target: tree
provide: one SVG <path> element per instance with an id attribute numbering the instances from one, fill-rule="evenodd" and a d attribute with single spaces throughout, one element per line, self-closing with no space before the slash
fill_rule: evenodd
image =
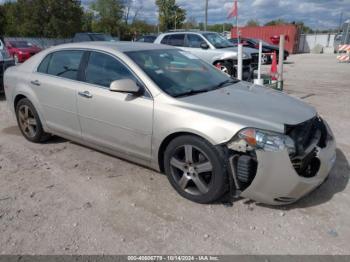
<path id="1" fill-rule="evenodd" d="M 232 26 L 232 24 L 226 23 L 222 24 L 218 24 L 208 25 L 208 27 L 207 27 L 209 31 L 219 32 L 220 33 L 227 30 L 231 30 Z"/>
<path id="2" fill-rule="evenodd" d="M 164 31 L 171 29 L 177 28 L 181 28 L 183 24 L 186 19 L 186 11 L 178 6 L 175 2 L 175 0 L 156 0 L 156 5 L 158 6 L 159 10 L 159 21 L 161 30 Z M 175 23 L 176 20 L 176 25 Z"/>
<path id="3" fill-rule="evenodd" d="M 257 27 L 255 26 L 260 26 L 259 21 L 254 19 L 250 19 L 246 24 L 246 26 L 248 26 L 255 27 L 253 26 Z"/>
<path id="4" fill-rule="evenodd" d="M 129 24 L 130 16 L 132 15 L 131 23 L 132 23 L 136 20 L 139 13 L 142 10 L 143 6 L 143 1 L 141 0 L 137 0 L 138 4 L 136 6 L 135 1 L 136 0 L 125 0 L 124 5 L 124 21 L 127 26 Z"/>
<path id="5" fill-rule="evenodd" d="M 82 25 L 83 11 L 81 5 L 81 1 L 73 0 L 46 0 L 47 4 L 47 16 L 48 22 L 44 31 L 44 35 L 48 37 L 57 37 L 68 38 L 72 36 L 77 32 L 81 31 Z"/>
<path id="6" fill-rule="evenodd" d="M 92 27 L 94 31 L 109 33 L 113 35 L 120 35 L 120 26 L 123 16 L 123 3 L 119 0 L 98 0 L 91 4 L 91 9 L 97 13 L 97 17 L 94 21 Z"/>
<path id="7" fill-rule="evenodd" d="M 6 35 L 10 36 L 57 37 L 61 38 L 71 37 L 76 32 L 81 30 L 82 15 L 83 13 L 80 1 L 74 0 L 17 0 L 19 1 L 5 3 L 3 7 L 5 21 L 4 26 Z"/>
<path id="8" fill-rule="evenodd" d="M 191 16 L 183 25 L 184 28 L 187 29 L 194 29 L 198 27 L 198 24 L 195 17 L 193 16 Z"/>
<path id="9" fill-rule="evenodd" d="M 94 19 L 94 13 L 89 10 L 88 10 L 84 12 L 82 19 L 82 31 L 85 32 L 92 32 L 92 26 Z"/>
<path id="10" fill-rule="evenodd" d="M 271 26 L 278 25 L 289 24 L 288 22 L 282 19 L 278 19 L 276 20 L 272 20 L 266 23 L 265 26 Z"/>
<path id="11" fill-rule="evenodd" d="M 4 35 L 5 25 L 6 20 L 5 17 L 5 11 L 2 5 L 0 5 L 0 34 L 1 36 Z"/>

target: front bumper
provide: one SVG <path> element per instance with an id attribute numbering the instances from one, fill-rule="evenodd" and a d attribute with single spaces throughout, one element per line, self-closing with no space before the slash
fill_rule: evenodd
<path id="1" fill-rule="evenodd" d="M 336 144 L 334 139 L 328 141 L 326 148 L 321 148 L 317 147 L 317 157 L 321 163 L 318 173 L 313 178 L 306 178 L 299 175 L 294 169 L 287 151 L 279 152 L 256 151 L 258 165 L 256 175 L 250 186 L 241 193 L 241 196 L 250 199 L 266 204 L 275 205 L 281 205 L 293 203 L 312 191 L 324 182 L 328 176 L 335 162 L 336 156 Z"/>

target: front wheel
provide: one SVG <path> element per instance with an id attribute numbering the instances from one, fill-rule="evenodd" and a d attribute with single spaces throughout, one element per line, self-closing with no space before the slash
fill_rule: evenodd
<path id="1" fill-rule="evenodd" d="M 222 152 L 203 139 L 195 136 L 182 136 L 173 140 L 168 146 L 165 152 L 164 162 L 165 172 L 169 181 L 176 191 L 183 197 L 195 202 L 204 204 L 213 202 L 217 200 L 226 192 L 227 186 L 227 177 L 225 161 Z"/>

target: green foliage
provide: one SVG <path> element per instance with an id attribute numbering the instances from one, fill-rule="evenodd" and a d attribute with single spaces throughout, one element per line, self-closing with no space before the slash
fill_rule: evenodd
<path id="1" fill-rule="evenodd" d="M 4 33 L 5 15 L 4 9 L 2 5 L 0 5 L 0 33 L 1 37 Z"/>
<path id="2" fill-rule="evenodd" d="M 260 26 L 260 25 L 259 21 L 254 19 L 249 19 L 251 20 L 247 21 L 246 26 L 251 26 L 252 27 L 256 26 Z"/>
<path id="3" fill-rule="evenodd" d="M 91 9 L 95 11 L 97 14 L 95 18 L 92 23 L 92 30 L 98 32 L 109 33 L 113 35 L 120 35 L 120 27 L 123 16 L 123 6 L 121 0 L 95 0 L 97 1 L 91 4 Z"/>
<path id="4" fill-rule="evenodd" d="M 232 27 L 232 24 L 230 23 L 225 23 L 223 24 L 218 24 L 208 25 L 207 28 L 208 31 L 212 31 L 222 33 L 220 32 L 226 31 L 230 31 Z"/>
<path id="5" fill-rule="evenodd" d="M 276 25 L 291 24 L 283 19 L 278 19 L 276 20 L 272 20 L 266 23 L 265 26 L 272 26 Z"/>
<path id="6" fill-rule="evenodd" d="M 81 30 L 83 12 L 80 1 L 74 0 L 19 0 L 16 2 L 7 2 L 2 6 L 3 18 L 2 25 L 5 36 L 32 36 L 65 38 L 70 37 L 76 32 Z"/>
<path id="7" fill-rule="evenodd" d="M 186 19 L 186 10 L 183 9 L 178 6 L 175 2 L 175 0 L 156 0 L 156 5 L 158 6 L 159 10 L 159 19 L 160 27 L 161 31 L 165 31 L 177 28 L 177 29 L 182 28 L 183 24 Z M 176 27 L 175 24 L 175 20 L 176 22 Z"/>

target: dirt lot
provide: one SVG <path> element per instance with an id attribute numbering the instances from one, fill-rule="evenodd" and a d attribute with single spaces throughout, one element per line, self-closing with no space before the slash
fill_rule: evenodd
<path id="1" fill-rule="evenodd" d="M 152 171 L 56 137 L 44 145 L 31 144 L 21 136 L 13 118 L 8 111 L 3 96 L 0 100 L 0 253 L 9 254 L 162 254 L 202 254 L 350 254 L 350 192 L 348 184 L 350 170 L 348 160 L 350 156 L 350 64 L 337 64 L 333 55 L 298 55 L 291 57 L 285 69 L 286 91 L 303 99 L 316 107 L 333 128 L 338 143 L 337 162 L 329 180 L 316 191 L 292 206 L 277 208 L 262 206 L 244 199 L 236 201 L 232 207 L 220 204 L 202 205 L 192 203 L 180 197 L 170 186 L 165 176 Z"/>

